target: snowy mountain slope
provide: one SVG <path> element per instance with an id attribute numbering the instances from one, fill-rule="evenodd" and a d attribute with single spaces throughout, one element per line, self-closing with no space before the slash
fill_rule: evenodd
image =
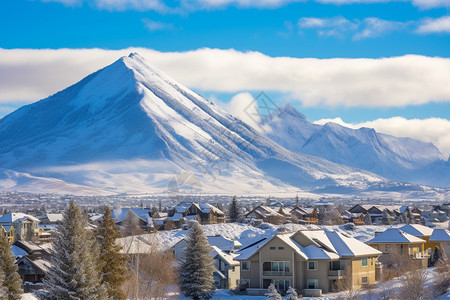
<path id="1" fill-rule="evenodd" d="M 321 158 L 292 152 L 284 148 L 226 112 L 145 63 L 139 55 L 132 54 L 94 73 L 72 86 L 43 100 L 21 108 L 0 120 L 0 165 L 4 168 L 28 173 L 37 176 L 61 179 L 68 183 L 88 186 L 116 192 L 163 192 L 171 178 L 182 172 L 192 172 L 201 180 L 203 192 L 252 192 L 264 190 L 293 191 L 301 187 L 347 184 L 354 186 L 355 180 L 361 187 L 385 180 L 368 172 L 330 162 Z"/>
<path id="2" fill-rule="evenodd" d="M 287 105 L 281 108 L 274 118 L 269 118 L 265 125 L 269 130 L 266 135 L 288 149 L 306 154 L 319 156 L 331 161 L 363 169 L 395 181 L 403 181 L 436 186 L 450 186 L 450 170 L 443 154 L 432 143 L 426 143 L 409 138 L 401 138 L 379 133 L 372 129 L 367 128 L 353 129 L 345 127 L 335 123 L 328 123 L 322 126 L 313 124 L 291 106 Z"/>

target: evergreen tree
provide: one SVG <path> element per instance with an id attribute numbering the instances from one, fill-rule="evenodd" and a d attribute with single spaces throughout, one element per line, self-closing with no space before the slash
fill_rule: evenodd
<path id="1" fill-rule="evenodd" d="M 267 300 L 282 300 L 282 298 L 280 294 L 278 292 L 273 284 L 274 283 L 271 283 L 268 288 L 268 292 L 265 295 Z"/>
<path id="2" fill-rule="evenodd" d="M 286 293 L 286 300 L 296 300 L 298 299 L 298 295 L 296 291 L 291 287 L 290 286 Z"/>
<path id="3" fill-rule="evenodd" d="M 391 223 L 392 223 L 389 215 L 387 211 L 388 210 L 384 210 L 382 216 L 382 223 L 385 225 L 391 225 Z"/>
<path id="4" fill-rule="evenodd" d="M 229 210 L 229 214 L 230 222 L 236 222 L 241 218 L 240 207 L 236 199 L 236 196 L 234 196 L 230 205 Z"/>
<path id="5" fill-rule="evenodd" d="M 367 225 L 372 225 L 372 222 L 371 217 L 369 213 L 366 213 L 365 217 L 364 218 L 364 224 Z"/>
<path id="6" fill-rule="evenodd" d="M 23 291 L 21 287 L 22 281 L 18 272 L 18 268 L 15 262 L 15 258 L 10 249 L 10 244 L 6 236 L 7 235 L 0 234 L 0 265 L 2 276 L 4 281 L 2 286 L 4 286 L 6 290 L 7 295 L 6 299 L 13 300 L 17 299 L 21 299 Z"/>
<path id="7" fill-rule="evenodd" d="M 212 249 L 208 243 L 208 241 L 204 234 L 202 227 L 196 221 L 191 228 L 187 240 L 186 249 L 185 260 L 180 267 L 180 291 L 186 296 L 195 299 L 207 299 L 211 298 L 214 285 L 213 275 L 214 269 L 214 259 L 208 254 Z"/>
<path id="8" fill-rule="evenodd" d="M 295 202 L 296 207 L 300 206 L 299 205 L 299 199 L 298 195 L 296 195 Z"/>
<path id="9" fill-rule="evenodd" d="M 128 258 L 120 253 L 122 247 L 116 243 L 116 239 L 120 236 L 118 229 L 115 224 L 115 220 L 111 218 L 111 208 L 106 207 L 103 218 L 98 227 L 97 232 L 97 240 L 100 250 L 100 254 L 99 258 L 100 264 L 100 274 L 102 278 L 102 282 L 106 288 L 109 297 L 113 299 L 126 299 L 126 295 L 122 291 L 121 287 L 128 275 L 127 264 Z"/>
<path id="10" fill-rule="evenodd" d="M 0 300 L 8 300 L 8 289 L 5 284 L 5 275 L 2 269 L 0 267 Z"/>
<path id="11" fill-rule="evenodd" d="M 106 289 L 101 283 L 101 277 L 99 273 L 99 251 L 95 244 L 95 239 L 92 232 L 88 228 L 88 221 L 79 208 L 72 201 L 64 213 L 62 222 L 58 227 L 58 231 L 53 243 L 54 253 L 52 259 L 53 267 L 48 270 L 47 277 L 43 280 L 47 289 L 39 294 L 43 299 L 78 299 L 82 300 L 101 299 L 107 299 Z"/>

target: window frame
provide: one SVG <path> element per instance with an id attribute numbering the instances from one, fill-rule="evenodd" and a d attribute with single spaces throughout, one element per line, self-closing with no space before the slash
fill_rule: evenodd
<path id="1" fill-rule="evenodd" d="M 317 289 L 319 288 L 318 283 L 318 279 L 307 279 L 307 289 Z M 313 282 L 314 284 L 314 288 L 310 288 L 310 282 Z"/>
<path id="2" fill-rule="evenodd" d="M 368 258 L 366 257 L 364 258 L 362 258 L 361 261 L 362 267 L 367 267 L 368 265 Z"/>
<path id="3" fill-rule="evenodd" d="M 250 271 L 250 261 L 242 261 L 241 264 L 241 271 Z M 248 267 L 249 268 L 244 268 L 244 262 Z"/>
<path id="4" fill-rule="evenodd" d="M 363 276 L 362 278 L 361 276 L 361 282 L 363 285 L 368 284 L 368 277 L 367 276 Z M 364 282 L 364 278 L 365 280 L 367 282 Z"/>
<path id="5" fill-rule="evenodd" d="M 316 261 L 308 261 L 307 268 L 307 270 L 318 270 L 318 262 Z M 314 263 L 314 268 L 310 268 L 310 263 Z"/>

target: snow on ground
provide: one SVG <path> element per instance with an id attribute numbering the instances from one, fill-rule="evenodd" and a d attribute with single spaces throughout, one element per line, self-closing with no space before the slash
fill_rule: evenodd
<path id="1" fill-rule="evenodd" d="M 22 295 L 22 300 L 36 300 L 38 299 L 34 294 L 30 293 L 26 293 Z"/>
<path id="2" fill-rule="evenodd" d="M 324 226 L 292 224 L 274 225 L 265 223 L 256 227 L 248 224 L 236 223 L 226 223 L 222 224 L 218 224 L 204 225 L 203 228 L 206 236 L 221 235 L 228 238 L 237 240 L 244 246 L 248 245 L 265 237 L 270 237 L 279 230 L 281 231 L 294 232 L 299 230 L 312 229 L 323 229 L 345 233 L 363 242 L 370 240 L 375 236 L 375 232 L 386 230 L 390 226 L 380 225 L 373 225 L 355 226 L 355 230 L 346 230 L 343 225 Z M 166 231 L 143 235 L 138 238 L 141 240 L 147 240 L 154 239 L 160 244 L 163 249 L 168 249 L 174 245 L 179 241 L 186 237 L 188 230 L 177 229 L 176 230 Z M 133 237 L 128 237 L 127 240 Z"/>

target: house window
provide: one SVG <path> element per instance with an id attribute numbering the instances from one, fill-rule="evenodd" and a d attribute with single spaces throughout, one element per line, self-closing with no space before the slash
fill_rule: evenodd
<path id="1" fill-rule="evenodd" d="M 277 280 L 273 281 L 275 287 L 280 291 L 284 291 L 288 289 L 291 285 L 289 280 Z"/>
<path id="2" fill-rule="evenodd" d="M 307 288 L 310 289 L 318 289 L 318 280 L 316 279 L 308 279 L 307 282 Z"/>
<path id="3" fill-rule="evenodd" d="M 278 250 L 284 250 L 284 247 L 278 247 Z"/>
<path id="4" fill-rule="evenodd" d="M 244 271 L 249 271 L 250 269 L 250 262 L 248 261 L 242 261 L 241 264 L 241 270 Z"/>
<path id="5" fill-rule="evenodd" d="M 318 268 L 317 261 L 309 261 L 308 264 L 308 270 L 317 270 Z"/>
<path id="6" fill-rule="evenodd" d="M 362 277 L 362 284 L 367 284 L 368 282 L 368 277 Z"/>
<path id="7" fill-rule="evenodd" d="M 268 272 L 290 272 L 290 262 L 288 261 L 282 261 L 278 262 L 274 261 L 276 262 L 264 262 L 263 265 L 263 271 Z"/>
<path id="8" fill-rule="evenodd" d="M 362 266 L 367 266 L 368 264 L 367 258 L 362 258 Z"/>
<path id="9" fill-rule="evenodd" d="M 276 247 L 270 247 L 270 250 L 276 250 Z"/>

